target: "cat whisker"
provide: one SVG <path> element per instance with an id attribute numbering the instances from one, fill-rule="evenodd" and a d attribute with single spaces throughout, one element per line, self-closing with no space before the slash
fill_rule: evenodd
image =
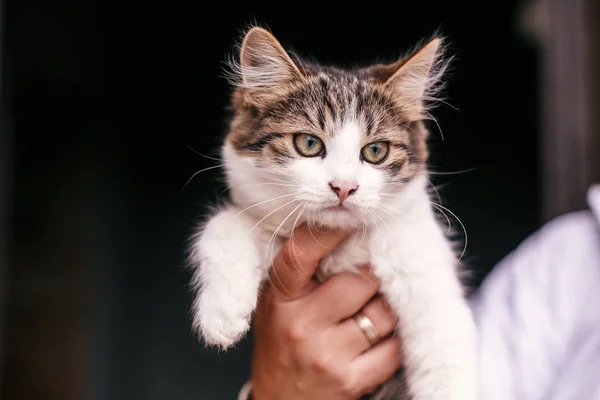
<path id="1" fill-rule="evenodd" d="M 367 224 L 364 218 L 363 219 L 361 215 L 361 225 L 362 229 L 361 238 L 360 242 L 357 244 L 356 248 L 359 248 L 362 244 L 363 243 L 365 238 L 366 238 Z"/>
<path id="2" fill-rule="evenodd" d="M 445 218 L 447 221 L 447 225 L 448 225 L 446 233 L 446 235 L 449 235 L 451 232 L 451 222 L 449 218 L 445 212 L 441 209 L 440 208 L 436 208 Z"/>
<path id="3" fill-rule="evenodd" d="M 293 181 L 297 179 L 297 175 L 292 174 L 287 172 L 280 171 L 276 174 L 271 174 L 271 181 L 273 182 L 286 183 L 290 183 L 290 180 Z"/>
<path id="4" fill-rule="evenodd" d="M 477 169 L 475 167 L 467 169 L 456 171 L 447 171 L 449 172 L 443 171 L 438 172 L 430 171 L 427 173 L 430 175 L 455 175 L 470 172 L 471 172 Z"/>
<path id="5" fill-rule="evenodd" d="M 437 198 L 438 203 L 441 204 L 442 202 L 441 197 L 437 189 L 429 179 L 428 178 L 428 182 L 430 186 L 434 192 Z"/>
<path id="6" fill-rule="evenodd" d="M 388 231 L 389 233 L 390 229 L 390 228 L 386 221 L 377 213 L 377 209 L 373 210 L 373 212 L 375 216 Z"/>
<path id="7" fill-rule="evenodd" d="M 381 217 L 376 211 L 377 210 L 371 210 L 371 212 L 373 216 L 379 223 L 378 227 L 379 226 L 382 226 L 386 228 L 389 232 L 390 228 L 389 227 Z"/>
<path id="8" fill-rule="evenodd" d="M 452 230 L 451 227 L 451 222 L 448 216 L 444 211 L 440 210 L 439 210 L 445 218 L 447 222 L 447 226 L 446 235 L 450 235 Z"/>
<path id="9" fill-rule="evenodd" d="M 292 199 L 292 200 L 278 207 L 270 212 L 258 221 L 253 227 L 250 231 L 252 232 L 258 225 L 270 216 L 279 210 L 296 201 L 298 201 L 296 199 Z M 285 197 L 289 197 L 291 195 L 285 195 Z"/>
<path id="10" fill-rule="evenodd" d="M 315 240 L 315 242 L 324 248 L 329 250 L 333 250 L 334 248 L 327 246 L 321 243 L 315 236 L 312 231 L 311 225 L 313 225 L 313 224 L 309 219 L 308 221 L 308 226 L 309 232 L 314 240 Z M 315 211 L 314 208 L 313 211 Z"/>
<path id="11" fill-rule="evenodd" d="M 308 203 L 301 203 L 301 205 L 304 204 L 303 208 L 301 209 L 296 218 L 292 226 L 290 237 L 290 240 L 293 242 L 296 226 L 299 220 L 306 209 L 308 205 Z M 296 269 L 301 270 L 302 270 L 302 268 L 297 266 L 295 262 L 296 257 L 295 256 L 296 252 L 295 251 L 295 246 L 292 246 L 292 261 L 294 265 L 293 265 Z"/>
<path id="12" fill-rule="evenodd" d="M 464 245 L 463 250 L 459 258 L 459 260 L 461 260 L 465 253 L 467 248 L 468 241 L 468 237 L 466 229 L 463 223 L 462 222 L 452 211 L 445 207 L 439 204 L 432 202 L 430 202 L 434 207 L 443 209 L 447 211 L 458 221 L 462 228 L 465 236 L 465 241 Z"/>
<path id="13" fill-rule="evenodd" d="M 269 178 L 268 179 L 269 182 L 274 182 L 288 184 L 294 184 L 290 182 L 292 182 L 296 180 L 297 179 L 297 175 L 292 174 L 282 170 L 278 170 L 277 173 L 270 172 L 264 175 Z"/>
<path id="14" fill-rule="evenodd" d="M 238 216 L 242 214 L 248 210 L 254 207 L 280 199 L 292 196 L 296 196 L 294 195 L 296 194 L 292 193 L 291 194 L 287 194 L 276 197 L 259 202 L 251 205 L 242 210 L 235 215 Z"/>
<path id="15" fill-rule="evenodd" d="M 224 162 L 224 160 L 219 158 L 215 158 L 201 153 L 191 147 L 192 146 L 186 145 L 187 148 L 198 155 L 199 155 L 207 159 L 222 162 Z"/>
<path id="16" fill-rule="evenodd" d="M 288 183 L 270 182 L 265 182 L 263 183 L 256 184 L 250 185 L 242 185 L 244 186 L 255 187 L 267 185 L 283 186 L 292 187 L 300 187 L 300 185 Z"/>
<path id="17" fill-rule="evenodd" d="M 181 190 L 183 193 L 183 191 L 193 178 L 197 176 L 199 174 L 206 171 L 222 167 L 226 164 L 221 164 L 219 165 L 213 166 L 202 169 L 194 173 L 188 180 L 184 185 Z"/>
<path id="18" fill-rule="evenodd" d="M 367 209 L 369 213 L 369 215 L 371 219 L 376 227 L 379 227 L 379 223 L 378 222 L 374 217 L 373 215 L 374 215 L 373 211 L 371 209 Z"/>
<path id="19" fill-rule="evenodd" d="M 299 220 L 306 209 L 309 203 L 303 202 L 301 204 L 303 207 L 298 214 L 292 226 L 291 232 L 290 234 L 290 238 L 293 239 L 295 232 L 296 226 Z"/>
<path id="20" fill-rule="evenodd" d="M 400 211 L 401 210 L 396 209 L 385 203 L 381 201 L 378 201 L 377 204 L 386 208 L 388 209 L 386 210 L 384 209 L 381 210 L 386 212 L 391 215 L 404 216 L 405 214 Z M 387 210 L 390 210 L 391 211 L 387 211 Z"/>
<path id="21" fill-rule="evenodd" d="M 241 187 L 246 188 L 254 188 L 260 186 L 271 185 L 276 186 L 297 188 L 301 186 L 300 185 L 284 183 L 272 182 L 262 182 L 264 183 L 252 184 L 242 184 Z M 228 187 L 227 187 L 221 192 L 224 193 L 229 190 L 232 190 Z"/>
<path id="22" fill-rule="evenodd" d="M 380 210 L 384 212 L 390 216 L 393 217 L 400 215 L 398 213 L 394 213 L 382 208 L 378 208 L 375 210 Z"/>
<path id="23" fill-rule="evenodd" d="M 389 211 L 384 208 L 380 208 L 386 206 L 382 203 L 380 203 L 377 205 L 381 207 L 377 207 L 374 209 L 384 211 L 385 213 L 391 216 L 396 216 L 400 214 L 395 210 Z"/>
<path id="24" fill-rule="evenodd" d="M 188 145 L 186 145 L 187 148 L 196 154 L 200 156 L 209 160 L 221 162 L 221 164 L 209 167 L 197 172 L 198 173 L 217 168 L 222 167 L 229 165 L 245 164 L 249 163 L 244 159 L 236 160 L 226 160 L 221 158 L 211 157 L 199 152 Z M 277 175 L 285 174 L 285 171 L 278 171 Z M 186 185 L 194 178 L 195 174 L 187 181 Z M 281 180 L 282 183 L 287 183 L 290 181 Z M 293 177 L 295 176 L 291 172 L 288 176 Z M 227 187 L 224 191 L 228 190 Z"/>
<path id="25" fill-rule="evenodd" d="M 428 115 L 429 119 L 428 117 L 427 119 L 434 121 L 437 126 L 441 136 L 442 141 L 445 141 L 443 133 L 441 127 L 438 122 L 433 116 L 433 115 L 426 110 L 423 111 Z"/>
<path id="26" fill-rule="evenodd" d="M 321 245 L 316 238 L 313 233 L 311 228 L 314 224 L 311 218 L 311 216 L 314 216 L 315 211 L 316 211 L 314 207 L 312 207 L 309 209 L 309 213 L 307 215 L 307 219 L 309 232 L 314 240 Z"/>
<path id="27" fill-rule="evenodd" d="M 391 215 L 401 216 L 404 215 L 400 210 L 395 209 L 389 205 L 383 202 L 379 201 L 378 200 L 378 205 L 386 208 L 380 208 L 382 212 L 383 211 Z M 443 209 L 438 208 L 437 210 L 444 216 L 447 221 L 447 226 L 448 226 L 446 234 L 450 234 L 451 230 L 451 222 L 449 218 Z M 440 206 L 442 208 L 441 204 L 435 204 Z"/>
<path id="28" fill-rule="evenodd" d="M 275 241 L 278 234 L 280 230 L 285 223 L 290 217 L 298 208 L 302 206 L 302 203 L 296 206 L 286 217 L 279 225 L 271 237 L 267 245 L 267 249 L 271 248 L 269 253 L 268 251 L 268 259 L 272 267 L 273 273 L 280 283 L 282 288 L 287 291 L 284 286 L 283 283 L 278 276 L 274 265 L 272 261 L 274 257 L 274 253 Z"/>
<path id="29" fill-rule="evenodd" d="M 451 108 L 456 111 L 460 112 L 460 110 L 459 108 L 440 98 L 439 97 L 425 96 L 423 99 L 424 101 L 432 103 L 437 102 L 441 103 Z"/>

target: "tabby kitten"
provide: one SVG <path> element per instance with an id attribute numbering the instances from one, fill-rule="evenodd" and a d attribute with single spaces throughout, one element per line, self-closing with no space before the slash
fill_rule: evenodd
<path id="1" fill-rule="evenodd" d="M 403 343 L 404 376 L 401 384 L 384 388 L 378 398 L 425 400 L 472 400 L 476 398 L 475 328 L 457 273 L 457 258 L 435 217 L 426 187 L 428 183 L 426 129 L 422 121 L 430 116 L 426 107 L 436 96 L 446 64 L 442 58 L 443 40 L 436 37 L 417 51 L 392 64 L 352 70 L 324 67 L 293 60 L 271 33 L 261 28 L 253 28 L 245 35 L 233 73 L 236 87 L 233 98 L 234 117 L 221 152 L 232 199 L 205 223 L 193 238 L 191 255 L 197 292 L 193 307 L 195 327 L 207 343 L 225 349 L 236 343 L 249 329 L 258 294 L 274 256 L 295 227 L 304 222 L 332 227 L 354 228 L 357 232 L 320 263 L 320 273 L 325 276 L 369 263 L 382 283 L 381 291 L 399 317 L 398 333 Z M 400 387 L 407 387 L 408 393 L 398 393 Z"/>

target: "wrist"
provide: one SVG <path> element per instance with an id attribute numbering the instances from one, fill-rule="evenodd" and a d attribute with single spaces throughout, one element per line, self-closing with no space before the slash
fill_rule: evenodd
<path id="1" fill-rule="evenodd" d="M 256 399 L 252 394 L 252 385 L 251 381 L 247 381 L 242 387 L 238 395 L 238 400 L 256 400 Z"/>

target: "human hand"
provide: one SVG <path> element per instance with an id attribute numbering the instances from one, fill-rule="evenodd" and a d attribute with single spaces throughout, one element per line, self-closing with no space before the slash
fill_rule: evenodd
<path id="1" fill-rule="evenodd" d="M 395 317 L 382 298 L 377 295 L 379 288 L 378 282 L 366 269 L 362 274 L 346 273 L 336 274 L 319 286 L 313 278 L 319 261 L 345 238 L 347 234 L 343 232 L 308 230 L 307 226 L 303 226 L 294 233 L 293 239 L 287 241 L 273 263 L 270 279 L 261 296 L 254 319 L 255 334 L 252 365 L 252 400 L 319 400 L 356 399 L 373 390 L 392 376 L 400 366 L 400 343 L 398 337 L 389 337 L 397 322 Z M 380 341 L 373 345 L 352 317 L 359 311 L 371 321 Z"/>

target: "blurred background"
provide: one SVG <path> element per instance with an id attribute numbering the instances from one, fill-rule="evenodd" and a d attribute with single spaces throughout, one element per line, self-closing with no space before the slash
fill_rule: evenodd
<path id="1" fill-rule="evenodd" d="M 204 350 L 190 330 L 188 272 L 184 267 L 185 246 L 192 227 L 223 190 L 219 168 L 197 175 L 182 192 L 182 187 L 194 172 L 218 164 L 190 150 L 214 156 L 225 132 L 230 89 L 221 77 L 223 62 L 246 25 L 257 22 L 270 28 L 282 43 L 302 55 L 343 66 L 365 65 L 376 60 L 391 60 L 438 28 L 450 38 L 456 59 L 449 83 L 449 102 L 459 110 L 442 105 L 434 112 L 445 137 L 432 125 L 432 169 L 449 174 L 434 176 L 444 202 L 463 222 L 468 233 L 467 262 L 474 272 L 473 287 L 517 244 L 553 216 L 585 207 L 585 189 L 593 182 L 600 182 L 600 8 L 596 0 L 497 1 L 493 2 L 401 1 L 366 4 L 307 2 L 276 7 L 260 2 L 201 4 L 193 1 L 149 2 L 125 0 L 4 0 L 1 13 L 0 150 L 0 398 L 8 400 L 153 399 L 233 399 L 248 375 L 249 338 L 227 355 Z"/>

